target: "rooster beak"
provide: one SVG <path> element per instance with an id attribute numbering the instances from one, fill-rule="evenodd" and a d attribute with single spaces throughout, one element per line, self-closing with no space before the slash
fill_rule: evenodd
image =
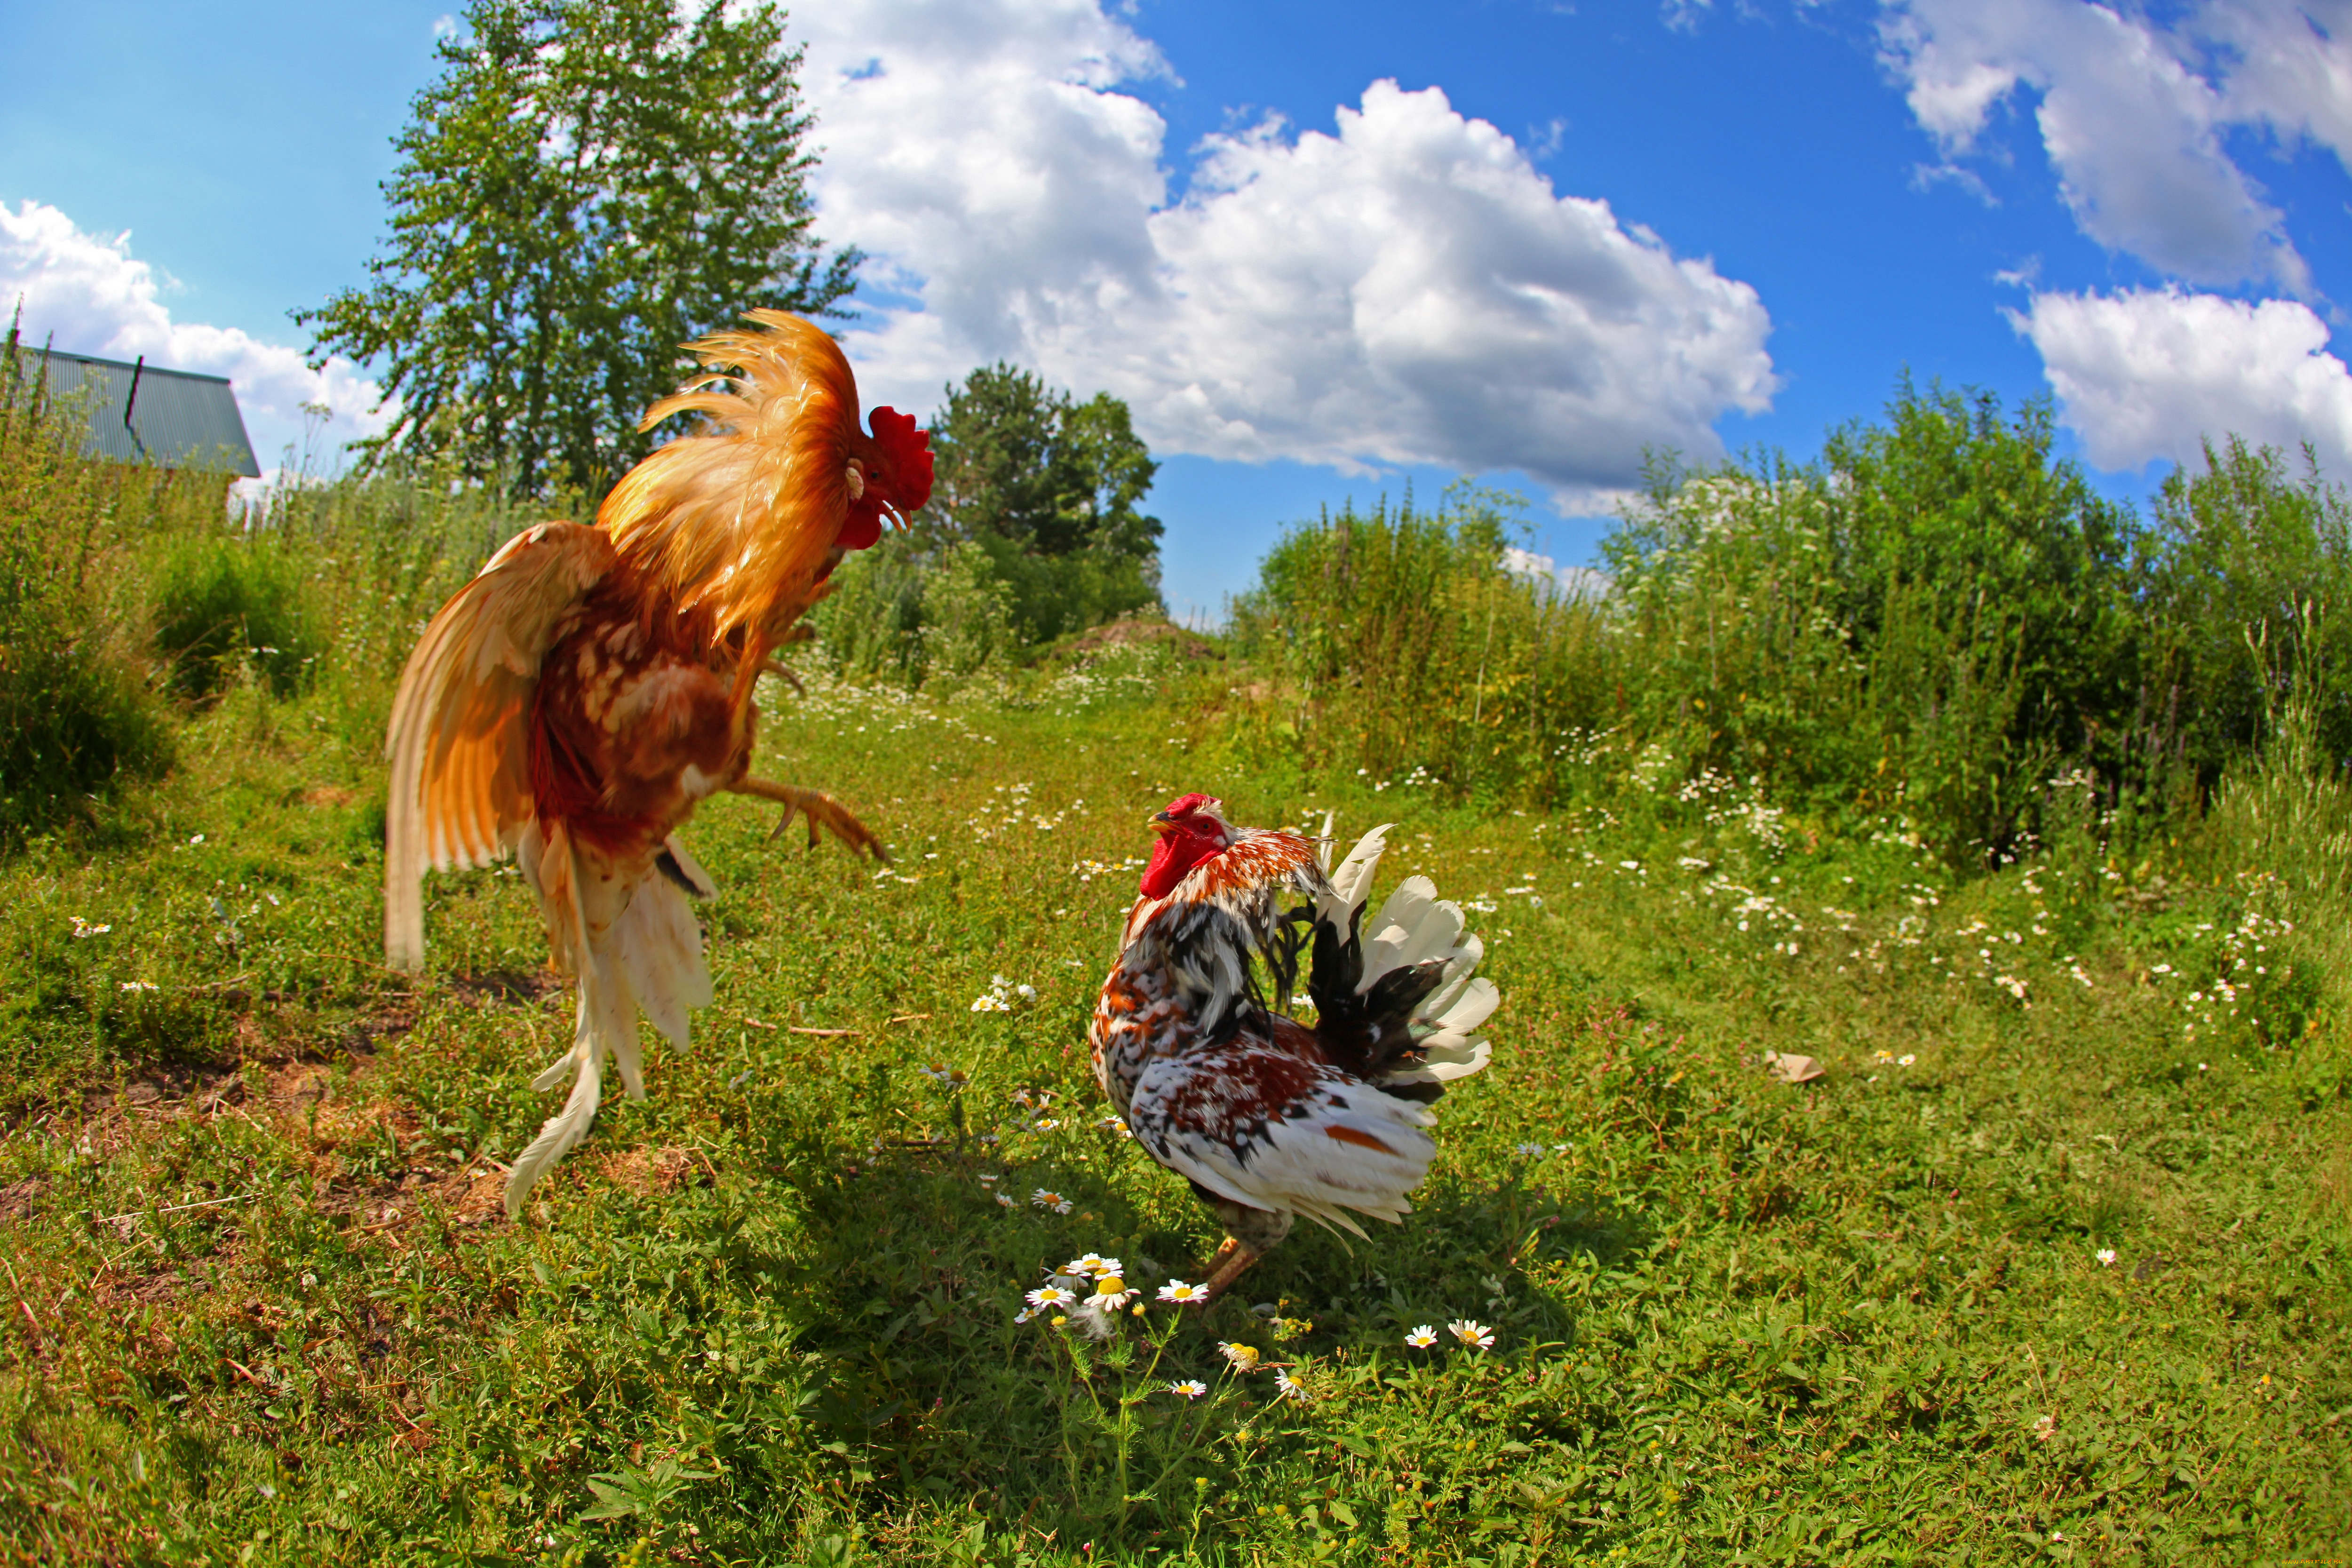
<path id="1" fill-rule="evenodd" d="M 1165 835 L 1176 831 L 1177 825 L 1167 812 L 1163 811 L 1148 817 L 1146 825 L 1149 830 L 1157 835 Z"/>

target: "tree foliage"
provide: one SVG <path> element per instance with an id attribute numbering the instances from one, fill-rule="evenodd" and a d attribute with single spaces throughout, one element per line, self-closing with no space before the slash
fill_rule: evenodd
<path id="1" fill-rule="evenodd" d="M 1139 510 L 1158 469 L 1121 400 L 1102 392 L 1082 403 L 1033 374 L 1001 363 L 975 370 L 961 387 L 949 387 L 947 408 L 932 424 L 938 474 L 933 502 L 918 525 L 928 544 L 968 542 L 980 546 L 1010 592 L 1013 623 L 1024 641 L 1041 642 L 1158 603 L 1160 521 Z"/>
<path id="2" fill-rule="evenodd" d="M 416 98 L 386 193 L 391 235 L 369 267 L 373 282 L 294 316 L 314 331 L 311 355 L 381 359 L 398 415 L 365 454 L 449 455 L 469 479 L 504 483 L 517 498 L 573 489 L 596 496 L 655 442 L 634 427 L 646 405 L 674 389 L 690 363 L 677 346 L 762 306 L 822 315 L 853 287 L 856 251 L 827 252 L 814 234 L 806 175 L 814 162 L 796 83 L 801 51 L 784 47 L 783 16 L 772 5 L 687 8 L 675 0 L 476 0 L 441 47 L 442 77 Z"/>

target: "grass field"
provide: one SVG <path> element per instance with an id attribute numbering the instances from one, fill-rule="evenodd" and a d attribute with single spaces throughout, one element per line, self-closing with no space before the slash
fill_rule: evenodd
<path id="1" fill-rule="evenodd" d="M 647 1102 L 614 1102 L 513 1226 L 499 1215 L 498 1170 L 554 1107 L 525 1086 L 570 1036 L 570 1005 L 512 871 L 433 879 L 424 982 L 380 969 L 380 721 L 244 686 L 186 727 L 168 781 L 0 866 L 7 1127 L 0 1146 L 0 1551 L 23 1563 L 2326 1563 L 2352 1557 L 2352 1024 L 2342 900 L 2306 863 L 2242 864 L 2257 841 L 2216 837 L 2112 867 L 2087 834 L 1991 876 L 1958 880 L 1891 824 L 1832 832 L 1720 779 L 1652 781 L 1635 765 L 1581 812 L 1475 814 L 1410 781 L 1305 776 L 1219 676 L 1122 679 L 1104 671 L 1005 707 L 826 687 L 772 705 L 762 771 L 845 794 L 896 847 L 887 871 L 768 837 L 766 808 L 721 801 L 688 834 L 723 890 L 704 910 L 718 996 L 686 1052 L 650 1047 Z M 1217 1232 L 1181 1184 L 1103 1125 L 1082 1035 L 1157 805 L 1192 787 L 1220 793 L 1241 822 L 1402 823 L 1383 887 L 1410 868 L 1470 905 L 1503 994 L 1492 1068 L 1444 1102 L 1441 1158 L 1410 1221 L 1363 1245 L 1305 1229 L 1204 1318 L 1155 1306 L 1105 1344 L 1014 1313 L 1049 1269 L 1089 1250 L 1122 1257 L 1136 1285 L 1193 1273 Z M 1822 1076 L 1792 1086 L 1765 1070 L 1767 1052 L 1817 1058 Z M 1483 1352 L 1443 1333 L 1458 1318 L 1492 1327 Z"/>

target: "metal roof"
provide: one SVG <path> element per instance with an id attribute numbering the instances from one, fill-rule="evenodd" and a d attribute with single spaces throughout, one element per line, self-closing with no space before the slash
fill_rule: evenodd
<path id="1" fill-rule="evenodd" d="M 258 477 L 259 469 L 228 379 L 51 350 L 46 355 L 48 392 L 89 407 L 84 453 L 125 462 Z"/>

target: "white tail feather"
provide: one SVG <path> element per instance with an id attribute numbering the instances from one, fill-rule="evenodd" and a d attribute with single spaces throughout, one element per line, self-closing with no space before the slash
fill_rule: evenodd
<path id="1" fill-rule="evenodd" d="M 646 863 L 617 868 L 602 850 L 574 843 L 560 822 L 543 836 L 536 824 L 526 829 L 518 847 L 521 868 L 541 901 L 556 961 L 577 977 L 578 995 L 573 1045 L 532 1082 L 541 1092 L 572 1079 L 566 1104 L 515 1161 L 505 1190 L 508 1213 L 517 1215 L 531 1184 L 586 1136 L 601 1101 L 603 1063 L 609 1053 L 631 1099 L 645 1098 L 637 1016 L 641 1006 L 657 1029 L 675 1045 L 687 1044 L 689 1011 L 713 1000 L 698 928 L 684 893 Z M 708 887 L 709 878 L 673 838 L 667 847 L 690 880 Z"/>
<path id="2" fill-rule="evenodd" d="M 1442 982 L 1414 1010 L 1411 1025 L 1421 1040 L 1419 1064 L 1388 1074 L 1384 1082 L 1444 1083 L 1473 1075 L 1488 1066 L 1489 1042 L 1473 1036 L 1498 1006 L 1501 995 L 1491 981 L 1474 973 L 1484 955 L 1483 941 L 1466 931 L 1466 919 L 1457 903 L 1437 899 L 1433 881 L 1417 874 L 1399 883 L 1375 914 L 1366 916 L 1358 927 L 1363 960 L 1359 993 L 1366 993 L 1386 973 L 1433 960 L 1444 961 Z M 1337 869 L 1328 872 L 1332 889 L 1318 913 L 1344 932 L 1357 906 L 1366 903 L 1391 823 L 1368 832 Z M 1318 858 L 1328 870 L 1332 818 L 1327 812 Z"/>

